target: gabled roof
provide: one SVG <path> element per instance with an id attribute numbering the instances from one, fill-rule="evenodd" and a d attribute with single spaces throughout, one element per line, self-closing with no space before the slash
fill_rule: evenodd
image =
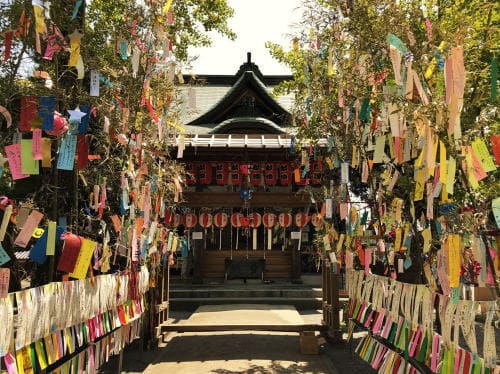
<path id="1" fill-rule="evenodd" d="M 241 74 L 241 76 L 230 90 L 207 112 L 185 125 L 190 126 L 207 126 L 214 127 L 225 121 L 233 119 L 237 117 L 261 117 L 270 121 L 275 125 L 279 127 L 290 125 L 290 113 L 283 108 L 267 91 L 266 87 L 253 70 L 240 71 L 236 74 Z"/>
<path id="2" fill-rule="evenodd" d="M 208 133 L 213 134 L 227 134 L 236 133 L 241 134 L 245 133 L 274 134 L 282 134 L 286 133 L 285 131 L 273 122 L 265 118 L 257 117 L 236 117 L 226 120 L 215 127 Z"/>

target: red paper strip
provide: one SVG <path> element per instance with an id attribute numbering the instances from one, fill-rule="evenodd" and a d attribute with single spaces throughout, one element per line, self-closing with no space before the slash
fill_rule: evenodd
<path id="1" fill-rule="evenodd" d="M 88 154 L 89 148 L 88 140 L 86 135 L 78 135 L 77 138 L 77 169 L 80 170 L 84 169 L 88 166 L 89 156 Z"/>
<path id="2" fill-rule="evenodd" d="M 7 61 L 10 57 L 11 50 L 12 44 L 13 35 L 13 31 L 8 31 L 4 33 L 4 39 L 5 47 L 4 54 L 4 61 Z"/>
<path id="3" fill-rule="evenodd" d="M 65 237 L 65 242 L 63 250 L 56 270 L 69 273 L 74 270 L 78 257 L 80 250 L 82 242 L 82 238 L 74 234 L 68 233 Z"/>
<path id="4" fill-rule="evenodd" d="M 20 120 L 19 127 L 21 131 L 31 131 L 32 121 L 37 117 L 38 113 L 38 98 L 34 96 L 26 96 L 21 98 L 21 107 Z"/>
<path id="5" fill-rule="evenodd" d="M 493 135 L 492 137 L 491 135 L 492 152 L 495 158 L 496 164 L 496 165 L 500 166 L 500 135 Z"/>

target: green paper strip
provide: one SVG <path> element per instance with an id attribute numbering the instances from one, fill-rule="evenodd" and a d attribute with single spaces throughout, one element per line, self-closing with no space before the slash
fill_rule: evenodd
<path id="1" fill-rule="evenodd" d="M 409 51 L 408 50 L 404 43 L 396 36 L 390 33 L 386 35 L 386 41 L 391 45 L 397 49 L 397 50 L 403 54 L 407 53 Z"/>
<path id="2" fill-rule="evenodd" d="M 491 63 L 491 98 L 492 102 L 496 102 L 497 92 L 497 77 L 498 69 L 497 64 L 496 57 L 493 57 Z"/>

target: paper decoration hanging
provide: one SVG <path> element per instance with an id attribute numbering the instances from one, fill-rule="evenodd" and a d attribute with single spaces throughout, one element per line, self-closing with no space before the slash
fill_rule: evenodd
<path id="1" fill-rule="evenodd" d="M 297 227 L 301 229 L 309 222 L 310 218 L 308 215 L 302 212 L 298 212 L 300 213 L 296 213 L 294 218 L 294 222 Z"/>
<path id="2" fill-rule="evenodd" d="M 12 118 L 10 113 L 5 107 L 0 105 L 0 114 L 2 114 L 3 115 L 5 119 L 7 124 L 7 128 L 9 128 L 12 124 Z"/>
<path id="3" fill-rule="evenodd" d="M 311 217 L 311 221 L 312 225 L 316 228 L 320 228 L 324 225 L 324 221 L 321 215 L 319 214 L 313 214 Z"/>
<path id="4" fill-rule="evenodd" d="M 184 223 L 186 227 L 186 228 L 190 229 L 195 227 L 197 223 L 197 218 L 196 214 L 192 213 L 187 213 L 184 217 Z"/>
<path id="5" fill-rule="evenodd" d="M 228 217 L 226 213 L 224 212 L 219 212 L 214 215 L 214 225 L 218 228 L 223 228 L 227 226 L 228 221 Z"/>
<path id="6" fill-rule="evenodd" d="M 228 182 L 229 172 L 228 164 L 224 162 L 220 162 L 216 164 L 216 181 L 217 185 L 227 185 Z"/>
<path id="7" fill-rule="evenodd" d="M 280 185 L 285 186 L 287 186 L 291 184 L 292 180 L 291 165 L 288 163 L 283 163 L 279 164 L 279 177 Z"/>
<path id="8" fill-rule="evenodd" d="M 231 223 L 232 227 L 237 228 L 238 228 L 242 227 L 242 223 L 241 221 L 243 217 L 244 217 L 242 213 L 233 213 L 231 216 Z"/>
<path id="9" fill-rule="evenodd" d="M 278 165 L 275 163 L 266 163 L 265 166 L 265 175 L 264 173 L 265 184 L 269 186 L 273 186 L 276 185 L 278 177 Z"/>
<path id="10" fill-rule="evenodd" d="M 38 109 L 38 98 L 34 96 L 25 96 L 21 98 L 20 109 L 20 116 L 19 127 L 20 131 L 31 131 L 32 123 L 37 117 Z"/>
<path id="11" fill-rule="evenodd" d="M 292 222 L 292 216 L 291 214 L 287 212 L 282 212 L 284 213 L 280 213 L 278 217 L 278 221 L 280 225 L 283 228 L 289 228 Z"/>
<path id="12" fill-rule="evenodd" d="M 211 214 L 207 212 L 202 212 L 204 213 L 200 213 L 199 218 L 199 223 L 202 228 L 206 229 L 212 226 L 213 218 Z"/>
<path id="13" fill-rule="evenodd" d="M 206 185 L 211 184 L 212 180 L 212 167 L 210 163 L 206 162 L 201 162 L 203 163 L 197 163 L 197 175 L 199 183 Z"/>
<path id="14" fill-rule="evenodd" d="M 76 262 L 79 255 L 80 249 L 82 244 L 83 238 L 73 234 L 67 233 L 64 238 L 64 244 L 61 256 L 58 263 L 57 268 L 58 271 L 69 273 L 75 269 Z"/>

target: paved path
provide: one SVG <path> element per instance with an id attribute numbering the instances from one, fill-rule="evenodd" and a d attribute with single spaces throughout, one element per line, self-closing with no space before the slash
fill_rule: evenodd
<path id="1" fill-rule="evenodd" d="M 159 373 L 188 374 L 229 374 L 244 373 L 289 374 L 322 373 L 335 374 L 374 373 L 369 366 L 361 360 L 352 352 L 360 337 L 350 344 L 322 345 L 319 355 L 301 355 L 299 347 L 299 333 L 233 331 L 222 333 L 169 333 L 162 348 L 150 350 L 142 350 L 140 341 L 136 341 L 126 349 L 123 359 L 123 372 L 130 374 L 144 373 L 149 374 Z M 321 310 L 300 311 L 300 316 L 304 323 L 311 324 L 320 323 L 322 318 Z M 193 314 L 189 312 L 172 312 L 171 317 L 172 323 L 185 323 Z M 110 361 L 99 371 L 103 374 L 116 374 L 117 364 L 117 356 L 113 356 Z M 291 312 L 286 312 L 287 317 L 278 317 L 290 321 Z"/>
<path id="2" fill-rule="evenodd" d="M 159 356 L 146 370 L 146 374 L 174 373 L 179 374 L 201 374 L 205 373 L 224 374 L 249 373 L 334 373 L 335 369 L 331 364 L 330 360 L 322 355 L 304 355 L 300 354 L 299 333 L 233 331 L 230 332 L 170 334 L 166 346 Z M 208 305 L 200 307 L 185 321 L 180 321 L 180 324 L 201 324 L 205 325 L 244 324 L 248 325 L 257 324 L 301 324 L 305 322 L 294 307 L 286 306 L 242 304 L 240 305 Z"/>

